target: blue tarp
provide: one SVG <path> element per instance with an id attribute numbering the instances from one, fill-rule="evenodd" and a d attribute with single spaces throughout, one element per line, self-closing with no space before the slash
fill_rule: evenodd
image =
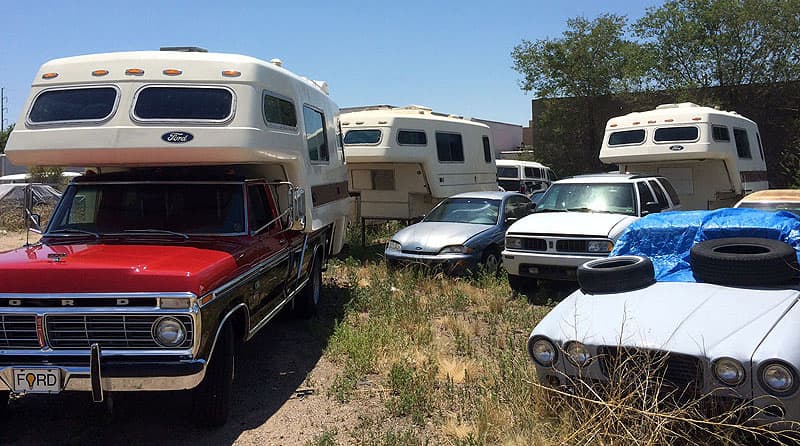
<path id="1" fill-rule="evenodd" d="M 800 216 L 786 211 L 775 212 L 741 208 L 726 208 L 712 211 L 669 212 L 649 215 L 631 224 L 619 239 L 610 255 L 637 255 L 649 257 L 654 264 L 656 281 L 677 282 L 695 282 L 690 265 L 690 248 L 696 243 L 707 240 L 729 237 L 756 237 L 780 240 L 792 245 L 800 255 Z"/>

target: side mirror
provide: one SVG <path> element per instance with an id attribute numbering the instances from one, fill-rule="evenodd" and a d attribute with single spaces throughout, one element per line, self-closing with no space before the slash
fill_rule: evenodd
<path id="1" fill-rule="evenodd" d="M 292 203 L 292 218 L 291 229 L 302 231 L 305 227 L 306 222 L 305 196 L 305 190 L 301 188 L 289 188 L 290 198 L 290 203 Z"/>
<path id="2" fill-rule="evenodd" d="M 661 209 L 661 206 L 656 202 L 648 202 L 644 204 L 642 211 L 642 216 L 646 216 L 647 215 L 656 213 L 660 213 Z"/>
<path id="3" fill-rule="evenodd" d="M 535 209 L 537 207 L 537 203 L 532 202 L 527 205 L 527 209 L 528 213 L 532 213 Z"/>

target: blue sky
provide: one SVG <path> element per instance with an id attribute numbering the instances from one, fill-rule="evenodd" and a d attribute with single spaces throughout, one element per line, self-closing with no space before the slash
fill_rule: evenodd
<path id="1" fill-rule="evenodd" d="M 68 2 L 47 0 L 34 2 L 6 2 L 0 22 L 0 85 L 7 95 L 7 123 L 17 121 L 35 72 L 42 63 L 53 58 L 101 52 L 157 49 L 161 46 L 196 45 L 213 51 L 245 54 L 267 60 L 277 57 L 284 61 L 284 67 L 309 78 L 328 81 L 333 99 L 342 107 L 373 104 L 426 105 L 437 111 L 526 125 L 530 117 L 530 96 L 518 88 L 519 74 L 512 69 L 511 49 L 523 39 L 555 38 L 564 30 L 566 18 L 582 15 L 591 18 L 605 12 L 623 14 L 634 19 L 643 15 L 646 8 L 662 1 L 585 0 L 559 1 L 435 1 L 357 2 L 348 0 L 332 1 L 234 2 L 186 1 Z"/>

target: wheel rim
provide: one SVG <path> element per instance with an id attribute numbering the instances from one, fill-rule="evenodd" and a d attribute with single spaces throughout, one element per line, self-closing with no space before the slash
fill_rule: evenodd
<path id="1" fill-rule="evenodd" d="M 486 259 L 485 261 L 485 265 L 488 271 L 493 272 L 497 271 L 499 268 L 499 261 L 498 257 L 494 254 L 489 254 Z"/>

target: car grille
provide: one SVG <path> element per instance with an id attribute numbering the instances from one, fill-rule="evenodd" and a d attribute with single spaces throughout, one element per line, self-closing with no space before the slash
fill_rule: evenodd
<path id="1" fill-rule="evenodd" d="M 17 348 L 40 348 L 37 333 L 35 315 L 18 315 L 0 314 L 0 347 Z"/>
<path id="2" fill-rule="evenodd" d="M 155 341 L 152 334 L 152 324 L 164 315 L 46 315 L 45 320 L 48 343 L 54 349 L 87 348 L 96 343 L 102 348 L 117 349 L 137 348 L 135 349 L 150 348 L 159 349 L 164 348 Z M 173 348 L 187 348 L 191 347 L 193 336 L 192 318 L 187 315 L 170 315 L 182 322 L 187 330 L 186 340 L 179 346 Z"/>
<path id="3" fill-rule="evenodd" d="M 571 239 L 565 240 L 558 240 L 556 243 L 556 250 L 562 252 L 576 252 L 583 253 L 588 251 L 588 246 L 589 240 Z"/>
<path id="4" fill-rule="evenodd" d="M 605 346 L 598 349 L 600 364 L 603 374 L 608 377 L 615 367 L 618 373 L 635 373 L 640 375 L 646 372 L 654 378 L 662 379 L 663 383 L 675 390 L 677 395 L 682 396 L 693 395 L 702 386 L 703 370 L 701 360 L 693 356 L 664 351 L 631 349 Z"/>
<path id="5" fill-rule="evenodd" d="M 404 250 L 400 251 L 405 254 L 424 255 L 434 255 L 438 254 L 438 251 L 433 251 L 413 250 Z"/>

